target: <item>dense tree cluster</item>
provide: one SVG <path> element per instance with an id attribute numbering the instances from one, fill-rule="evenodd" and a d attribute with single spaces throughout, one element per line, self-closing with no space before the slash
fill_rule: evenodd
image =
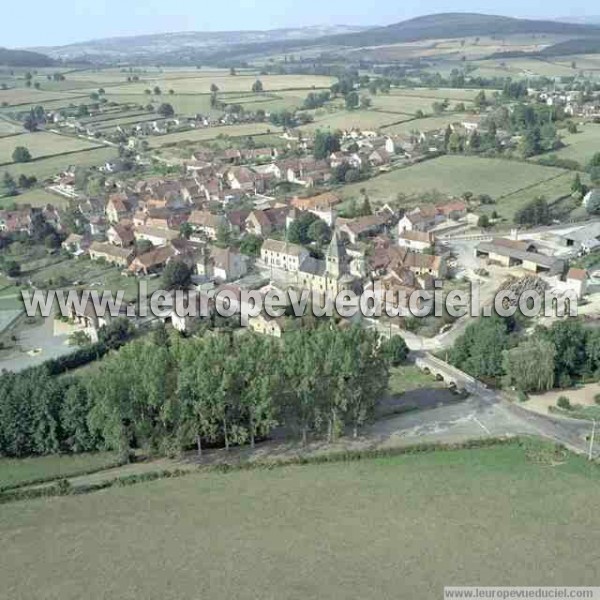
<path id="1" fill-rule="evenodd" d="M 450 361 L 459 368 L 476 377 L 500 382 L 524 392 L 543 391 L 556 387 L 564 388 L 571 386 L 573 382 L 592 378 L 596 380 L 600 378 L 600 331 L 584 326 L 581 320 L 570 318 L 555 322 L 551 327 L 538 327 L 531 337 L 522 337 L 519 333 L 514 319 L 495 317 L 483 318 L 467 327 L 466 331 L 457 341 L 449 356 Z"/>
<path id="2" fill-rule="evenodd" d="M 160 454 L 176 452 L 192 446 L 201 452 L 204 445 L 254 444 L 255 440 L 266 437 L 278 423 L 299 432 L 305 441 L 309 434 L 326 435 L 331 440 L 347 427 L 356 434 L 372 415 L 375 403 L 387 386 L 389 363 L 404 360 L 404 348 L 380 345 L 377 334 L 355 327 L 338 329 L 323 325 L 311 330 L 297 330 L 282 341 L 255 335 L 209 334 L 201 338 L 187 339 L 167 335 L 163 328 L 158 330 L 149 338 L 134 341 L 105 357 L 91 374 L 56 377 L 48 365 L 0 376 L 0 454 L 15 456 L 108 449 L 118 451 L 125 460 L 133 447 Z"/>

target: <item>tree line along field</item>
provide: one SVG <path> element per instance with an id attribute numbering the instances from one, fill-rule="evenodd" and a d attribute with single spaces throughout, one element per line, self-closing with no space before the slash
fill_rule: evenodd
<path id="1" fill-rule="evenodd" d="M 195 597 L 212 598 L 360 599 L 373 597 L 374 590 L 383 598 L 396 597 L 400 589 L 407 598 L 439 598 L 445 585 L 596 585 L 596 531 L 600 525 L 598 467 L 578 458 L 532 442 L 482 449 L 446 451 L 358 461 L 216 473 L 204 473 L 111 489 L 88 495 L 26 501 L 4 505 L 0 514 L 0 531 L 5 542 L 3 553 L 3 592 L 6 598 L 34 597 L 79 599 L 84 588 L 87 597 L 160 598 L 165 600 Z"/>
<path id="2" fill-rule="evenodd" d="M 374 177 L 370 180 L 341 187 L 340 192 L 344 198 L 358 197 L 361 189 L 365 188 L 371 200 L 377 202 L 384 202 L 397 196 L 400 192 L 407 195 L 416 195 L 434 191 L 449 195 L 459 196 L 467 190 L 477 194 L 488 194 L 493 198 L 503 197 L 569 172 L 558 168 L 540 166 L 535 164 L 498 159 L 463 156 L 444 155 L 406 168 L 397 169 L 388 173 Z"/>
<path id="3" fill-rule="evenodd" d="M 42 131 L 43 132 L 25 133 L 0 139 L 0 164 L 8 164 L 14 162 L 12 155 L 15 148 L 22 145 L 28 149 L 34 161 L 38 159 L 68 153 L 75 153 L 84 150 L 88 150 L 100 147 L 101 144 L 89 142 L 85 140 L 63 135 Z"/>

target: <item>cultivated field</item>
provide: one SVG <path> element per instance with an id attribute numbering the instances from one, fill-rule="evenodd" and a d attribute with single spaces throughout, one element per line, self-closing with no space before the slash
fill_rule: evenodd
<path id="1" fill-rule="evenodd" d="M 366 188 L 371 201 L 384 202 L 394 198 L 400 193 L 411 196 L 436 191 L 446 195 L 457 196 L 468 190 L 476 194 L 488 194 L 494 198 L 499 198 L 530 187 L 565 173 L 562 169 L 543 167 L 537 165 L 506 160 L 446 155 L 405 168 L 395 170 L 367 181 L 342 187 L 342 195 L 347 198 L 358 197 L 361 188 Z"/>
<path id="2" fill-rule="evenodd" d="M 20 502 L 2 506 L 0 528 L 4 543 L 2 597 L 9 598 L 81 599 L 83 589 L 86 598 L 156 599 L 209 598 L 360 599 L 378 597 L 438 599 L 445 585 L 597 585 L 597 539 L 592 533 L 600 528 L 598 470 L 582 458 L 554 453 L 532 443 L 527 449 L 515 446 L 425 454 L 354 462 L 196 475 L 108 490 L 84 496 Z"/>
<path id="3" fill-rule="evenodd" d="M 26 133 L 16 136 L 12 136 L 0 139 L 0 164 L 13 163 L 12 154 L 16 146 L 25 146 L 30 152 L 33 160 L 65 153 L 81 151 L 99 147 L 99 144 L 92 143 L 81 139 L 55 134 L 48 132 L 38 132 L 34 133 Z"/>

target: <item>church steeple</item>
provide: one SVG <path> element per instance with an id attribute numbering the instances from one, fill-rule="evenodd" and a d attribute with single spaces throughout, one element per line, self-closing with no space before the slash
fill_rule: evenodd
<path id="1" fill-rule="evenodd" d="M 327 272 L 332 276 L 336 278 L 340 277 L 342 270 L 342 262 L 345 256 L 345 250 L 343 245 L 339 239 L 337 233 L 334 228 L 332 235 L 332 238 L 326 254 L 326 260 Z"/>

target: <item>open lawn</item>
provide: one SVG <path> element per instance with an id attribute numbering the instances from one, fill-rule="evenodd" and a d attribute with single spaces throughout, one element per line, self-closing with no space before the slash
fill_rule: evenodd
<path id="1" fill-rule="evenodd" d="M 330 114 L 326 113 L 321 114 L 317 113 L 314 122 L 308 124 L 301 127 L 302 131 L 314 131 L 318 129 L 334 131 L 338 129 L 343 130 L 349 130 L 353 128 L 364 130 L 378 130 L 384 126 L 411 118 L 410 115 L 405 115 L 388 113 L 372 110 L 357 110 L 353 111 L 341 110 Z"/>
<path id="2" fill-rule="evenodd" d="M 405 168 L 397 169 L 367 181 L 342 187 L 340 191 L 345 198 L 358 197 L 361 188 L 365 187 L 371 201 L 384 202 L 394 198 L 400 193 L 410 196 L 436 191 L 444 195 L 458 196 L 467 190 L 477 194 L 488 194 L 494 198 L 503 197 L 565 173 L 564 170 L 508 160 L 446 155 Z"/>
<path id="3" fill-rule="evenodd" d="M 237 125 L 202 128 L 158 136 L 155 136 L 147 138 L 151 148 L 155 148 L 175 144 L 190 142 L 190 143 L 210 140 L 225 136 L 232 137 L 243 137 L 253 135 L 258 135 L 278 130 L 277 128 L 267 123 L 250 123 Z"/>
<path id="4" fill-rule="evenodd" d="M 18 459 L 0 458 L 0 488 L 24 484 L 28 482 L 44 479 L 49 480 L 53 478 L 66 477 L 114 465 L 117 461 L 115 454 L 106 452 L 99 453 L 57 456 L 48 456 Z"/>
<path id="5" fill-rule="evenodd" d="M 91 150 L 85 150 L 61 156 L 55 156 L 27 163 L 15 163 L 0 168 L 2 172 L 7 171 L 14 177 L 18 177 L 22 173 L 28 175 L 35 175 L 40 181 L 51 177 L 59 173 L 70 166 L 78 167 L 79 166 L 83 167 L 100 166 L 107 161 L 112 160 L 118 157 L 118 152 L 116 148 L 112 147 L 103 147 L 95 148 L 90 144 Z"/>
<path id="6" fill-rule="evenodd" d="M 598 468 L 579 457 L 554 452 L 533 441 L 525 448 L 514 445 L 485 449 L 447 451 L 359 461 L 196 475 L 126 487 L 117 487 L 88 495 L 19 502 L 5 505 L 0 513 L 0 531 L 3 541 L 3 598 L 81 599 L 115 598 L 130 599 L 230 598 L 345 599 L 386 598 L 438 599 L 444 585 L 597 585 L 597 531 L 600 526 Z"/>
<path id="7" fill-rule="evenodd" d="M 86 150 L 98 147 L 98 145 L 81 139 L 55 134 L 48 132 L 38 132 L 34 133 L 26 133 L 19 135 L 0 139 L 0 164 L 13 163 L 12 153 L 17 146 L 23 146 L 28 149 L 34 161 L 38 159 L 65 153 L 76 152 L 82 150 Z"/>
<path id="8" fill-rule="evenodd" d="M 562 159 L 568 159 L 577 161 L 580 164 L 581 168 L 585 168 L 595 153 L 600 152 L 600 124 L 588 123 L 582 126 L 578 126 L 579 132 L 574 134 L 570 134 L 564 131 L 561 132 L 563 143 L 567 146 L 552 154 Z"/>

